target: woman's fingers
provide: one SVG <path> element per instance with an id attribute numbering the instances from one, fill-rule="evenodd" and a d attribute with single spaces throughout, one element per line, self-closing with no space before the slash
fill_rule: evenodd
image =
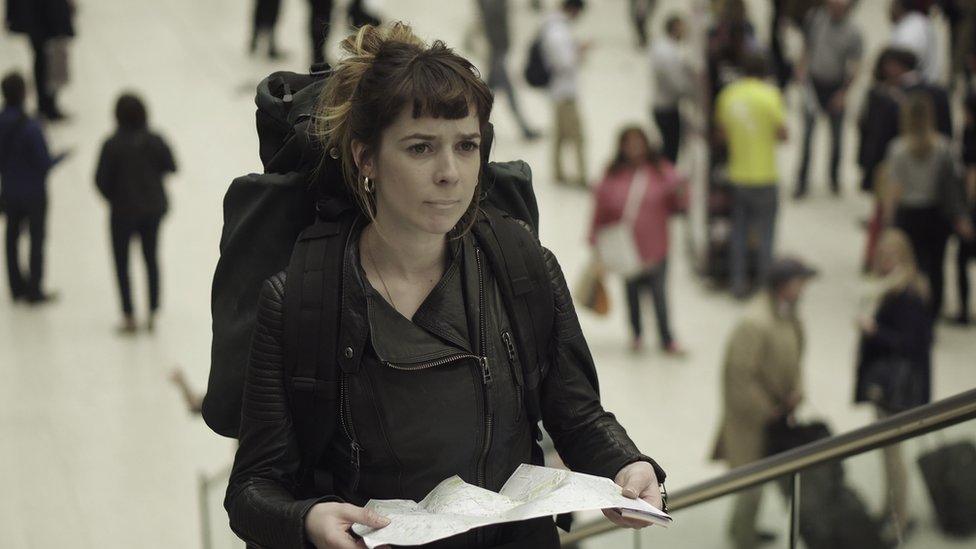
<path id="1" fill-rule="evenodd" d="M 617 511 L 613 509 L 604 509 L 603 513 L 606 518 L 615 524 L 622 527 L 636 529 L 641 529 L 649 525 L 647 522 L 625 518 Z"/>
<path id="2" fill-rule="evenodd" d="M 371 509 L 348 504 L 343 504 L 339 511 L 339 517 L 350 523 L 360 524 L 366 526 L 377 529 L 382 528 L 390 524 L 390 520 L 380 515 Z"/>

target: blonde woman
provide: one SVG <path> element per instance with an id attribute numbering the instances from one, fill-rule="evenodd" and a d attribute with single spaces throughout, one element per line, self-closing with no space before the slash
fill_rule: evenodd
<path id="1" fill-rule="evenodd" d="M 934 317 L 939 315 L 942 304 L 944 263 L 947 241 L 954 230 L 969 241 L 973 236 L 973 228 L 968 216 L 960 169 L 954 155 L 951 142 L 936 131 L 932 101 L 926 94 L 915 93 L 908 96 L 901 110 L 901 135 L 889 146 L 885 161 L 886 190 L 884 199 L 886 219 L 905 233 L 911 243 L 919 269 L 928 277 L 931 288 L 931 310 Z"/>
<path id="2" fill-rule="evenodd" d="M 873 262 L 872 277 L 858 324 L 861 334 L 858 356 L 855 402 L 873 402 L 879 419 L 930 402 L 931 358 L 933 321 L 929 311 L 929 286 L 917 267 L 909 238 L 901 230 L 889 229 L 882 234 Z M 907 475 L 900 447 L 897 443 L 884 449 L 884 460 L 887 485 L 886 496 L 890 531 L 900 533 L 910 525 L 907 516 Z"/>

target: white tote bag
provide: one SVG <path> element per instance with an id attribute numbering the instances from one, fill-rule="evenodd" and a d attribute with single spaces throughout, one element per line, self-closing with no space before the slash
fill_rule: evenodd
<path id="1" fill-rule="evenodd" d="M 628 192 L 622 218 L 616 223 L 605 227 L 598 232 L 596 238 L 596 246 L 600 259 L 607 270 L 616 274 L 626 277 L 634 276 L 643 270 L 644 264 L 639 252 L 634 236 L 634 225 L 646 192 L 648 184 L 647 169 L 638 169 L 635 173 Z"/>

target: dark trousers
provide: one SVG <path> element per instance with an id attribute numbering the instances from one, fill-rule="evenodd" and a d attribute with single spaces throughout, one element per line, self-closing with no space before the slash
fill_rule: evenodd
<path id="1" fill-rule="evenodd" d="M 669 159 L 672 163 L 676 163 L 680 147 L 681 127 L 681 119 L 679 110 L 676 106 L 672 108 L 655 108 L 653 111 L 653 117 L 661 135 L 662 141 L 662 152 L 665 157 Z"/>
<path id="2" fill-rule="evenodd" d="M 968 274 L 968 266 L 971 261 L 976 261 L 976 241 L 967 241 L 961 238 L 957 238 L 958 242 L 957 256 L 956 258 L 958 291 L 959 295 L 959 317 L 967 321 L 970 317 L 969 311 L 970 301 L 970 282 Z M 976 222 L 976 213 L 973 217 L 974 224 Z"/>
<path id="3" fill-rule="evenodd" d="M 764 284 L 772 259 L 772 253 L 778 205 L 778 190 L 776 185 L 753 186 L 733 186 L 732 223 L 730 249 L 731 287 L 734 294 L 743 295 L 747 290 L 747 261 L 750 237 L 753 230 L 757 232 L 759 248 L 757 258 L 757 284 Z"/>
<path id="4" fill-rule="evenodd" d="M 830 123 L 831 141 L 829 174 L 831 190 L 839 193 L 839 180 L 838 175 L 842 142 L 842 132 L 844 116 L 844 111 L 834 112 L 829 109 L 830 100 L 840 88 L 840 84 L 825 84 L 814 81 L 813 85 L 819 106 L 827 115 Z M 798 176 L 796 192 L 800 194 L 807 192 L 807 182 L 812 138 L 818 114 L 807 109 L 804 113 L 804 132 L 800 167 Z"/>
<path id="5" fill-rule="evenodd" d="M 276 24 L 279 16 L 281 0 L 256 0 L 253 17 L 253 35 L 255 36 L 262 31 L 272 31 Z"/>
<path id="6" fill-rule="evenodd" d="M 34 57 L 34 62 L 33 66 L 38 110 L 41 114 L 48 115 L 57 112 L 55 92 L 49 90 L 48 79 L 48 59 L 46 53 L 46 40 L 33 34 L 30 39 Z"/>
<path id="7" fill-rule="evenodd" d="M 46 201 L 40 201 L 34 204 L 22 205 L 6 204 L 6 257 L 9 283 L 12 297 L 16 299 L 24 297 L 29 299 L 40 297 L 42 293 L 41 286 L 43 271 L 43 249 L 44 245 L 47 207 Z M 25 277 L 19 262 L 19 241 L 25 222 L 28 228 L 30 239 L 29 271 Z"/>
<path id="8" fill-rule="evenodd" d="M 637 35 L 639 47 L 644 48 L 648 43 L 647 23 L 652 15 L 656 4 L 656 0 L 630 0 L 630 15 Z"/>
<path id="9" fill-rule="evenodd" d="M 640 296 L 643 291 L 649 290 L 652 297 L 660 340 L 662 347 L 667 347 L 673 340 L 670 328 L 667 302 L 666 289 L 667 262 L 665 260 L 656 266 L 625 281 L 625 289 L 632 332 L 635 338 L 640 337 L 642 333 L 642 327 L 640 301 Z"/>
<path id="10" fill-rule="evenodd" d="M 133 309 L 128 270 L 129 246 L 131 239 L 136 235 L 140 239 L 148 277 L 150 313 L 159 309 L 160 278 L 157 257 L 158 233 L 160 218 L 153 218 L 136 221 L 113 215 L 111 219 L 111 236 L 118 284 L 123 312 L 127 316 L 133 314 Z"/>
<path id="11" fill-rule="evenodd" d="M 912 244 L 918 266 L 921 272 L 928 277 L 931 290 L 931 307 L 933 316 L 937 318 L 941 311 L 943 299 L 944 275 L 944 266 L 947 243 L 952 229 L 938 207 L 911 208 L 901 207 L 896 211 L 895 225 L 905 232 Z"/>
<path id="12" fill-rule="evenodd" d="M 321 63 L 325 62 L 325 55 L 324 51 L 331 25 L 331 15 L 333 7 L 333 0 L 309 0 L 310 9 L 309 24 L 313 63 Z"/>

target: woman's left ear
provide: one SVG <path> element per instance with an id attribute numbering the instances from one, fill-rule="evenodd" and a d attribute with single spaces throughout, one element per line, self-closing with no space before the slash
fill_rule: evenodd
<path id="1" fill-rule="evenodd" d="M 373 164 L 373 156 L 369 152 L 368 147 L 362 142 L 354 140 L 351 145 L 351 147 L 355 164 L 361 175 L 368 177 L 373 178 L 375 172 Z"/>

